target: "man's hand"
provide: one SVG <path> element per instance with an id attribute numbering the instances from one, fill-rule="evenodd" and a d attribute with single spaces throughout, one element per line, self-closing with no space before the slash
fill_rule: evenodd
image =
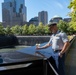
<path id="1" fill-rule="evenodd" d="M 40 48 L 40 44 L 36 44 L 36 49 L 38 50 L 47 48 L 51 46 L 51 44 L 47 44 L 41 47 Z"/>
<path id="2" fill-rule="evenodd" d="M 64 55 L 60 52 L 59 55 L 61 57 Z"/>
<path id="3" fill-rule="evenodd" d="M 36 50 L 39 50 L 40 48 L 40 44 L 36 44 Z"/>
<path id="4" fill-rule="evenodd" d="M 40 47 L 36 47 L 36 50 L 40 50 Z"/>

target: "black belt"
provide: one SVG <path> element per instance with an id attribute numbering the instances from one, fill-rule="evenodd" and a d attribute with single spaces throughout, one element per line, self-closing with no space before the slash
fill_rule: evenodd
<path id="1" fill-rule="evenodd" d="M 62 50 L 54 50 L 54 52 L 60 52 Z"/>

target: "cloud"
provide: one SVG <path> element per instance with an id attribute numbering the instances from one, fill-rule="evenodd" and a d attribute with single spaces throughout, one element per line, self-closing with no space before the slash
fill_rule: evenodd
<path id="1" fill-rule="evenodd" d="M 64 7 L 61 3 L 57 2 L 56 1 L 56 5 L 60 8 L 63 9 Z"/>

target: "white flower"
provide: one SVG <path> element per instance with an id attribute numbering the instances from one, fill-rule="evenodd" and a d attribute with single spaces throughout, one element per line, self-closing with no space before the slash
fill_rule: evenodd
<path id="1" fill-rule="evenodd" d="M 56 34 L 56 37 L 59 37 L 59 34 Z"/>
<path id="2" fill-rule="evenodd" d="M 40 44 L 36 44 L 36 46 L 40 46 Z"/>

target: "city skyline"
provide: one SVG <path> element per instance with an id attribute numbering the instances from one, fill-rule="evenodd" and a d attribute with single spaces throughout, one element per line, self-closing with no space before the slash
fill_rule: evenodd
<path id="1" fill-rule="evenodd" d="M 3 26 L 6 27 L 8 25 L 13 26 L 14 25 L 18 25 L 16 24 L 21 25 L 25 24 L 26 20 L 26 13 L 25 0 L 20 1 L 22 0 L 4 0 L 4 2 L 2 4 L 2 18 Z"/>
<path id="2" fill-rule="evenodd" d="M 50 1 L 46 0 L 25 0 L 25 5 L 27 8 L 27 21 L 28 21 L 32 18 L 38 16 L 38 12 L 45 11 L 49 12 L 48 13 L 48 22 L 53 16 L 57 15 L 63 18 L 65 18 L 70 17 L 66 15 L 71 11 L 71 10 L 67 8 L 70 2 L 70 0 L 65 0 L 67 1 L 63 0 L 48 0 Z M 0 16 L 0 22 L 2 22 L 2 4 L 1 3 L 5 1 L 3 0 L 1 0 L 0 3 L 0 14 L 1 18 Z"/>
<path id="3" fill-rule="evenodd" d="M 38 12 L 45 11 L 49 12 L 48 13 L 48 22 L 53 16 L 57 15 L 63 18 L 65 18 L 70 17 L 66 15 L 72 10 L 68 9 L 68 5 L 70 4 L 70 0 L 26 0 L 25 3 L 27 4 L 25 4 L 27 8 L 27 20 L 33 17 L 38 16 Z"/>

